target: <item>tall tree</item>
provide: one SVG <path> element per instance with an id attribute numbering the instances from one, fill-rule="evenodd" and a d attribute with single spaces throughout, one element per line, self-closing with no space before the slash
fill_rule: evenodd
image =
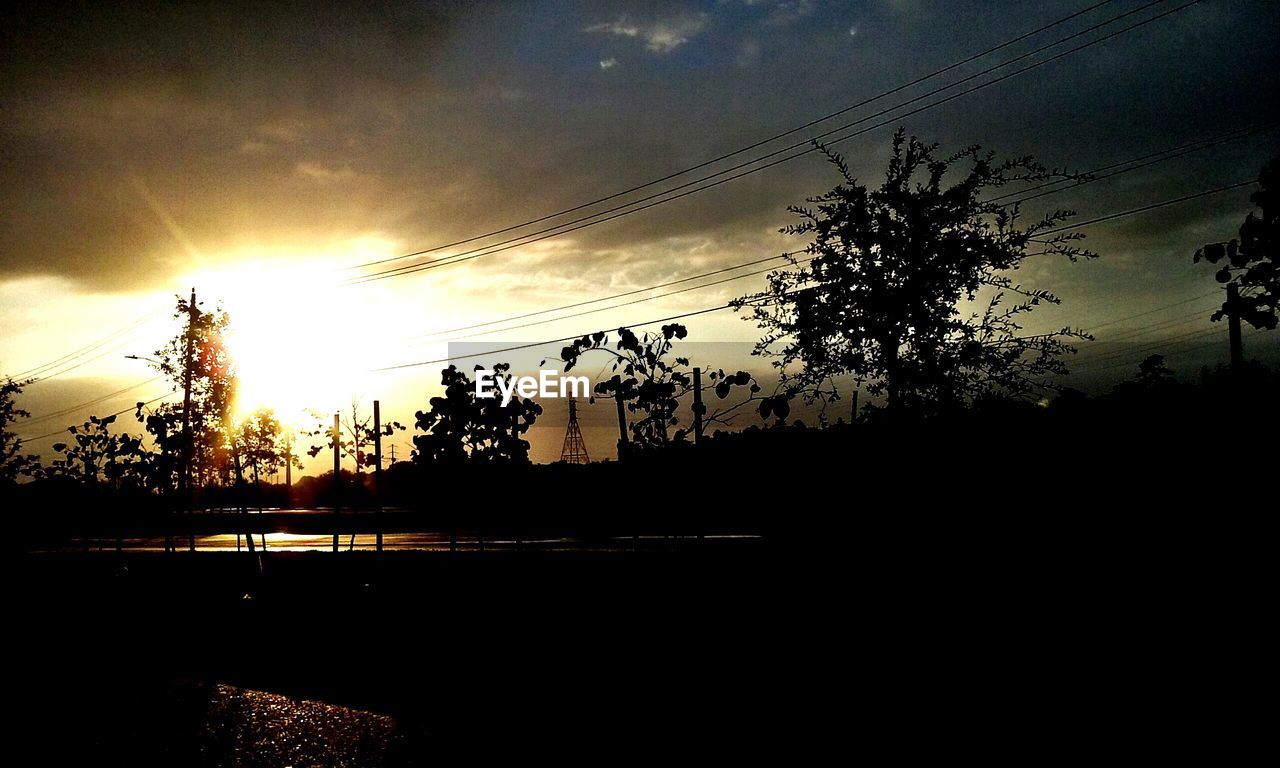
<path id="1" fill-rule="evenodd" d="M 233 447 L 244 467 L 248 468 L 255 487 L 260 485 L 261 477 L 279 472 L 288 461 L 296 468 L 301 466 L 299 460 L 291 454 L 283 427 L 271 409 L 263 408 L 256 411 L 242 421 L 235 429 L 233 435 Z"/>
<path id="2" fill-rule="evenodd" d="M 1027 156 L 1000 161 L 974 145 L 948 157 L 900 130 L 895 136 L 885 178 L 876 189 L 860 184 L 840 155 L 820 147 L 844 180 L 835 189 L 788 209 L 802 219 L 781 232 L 809 239 L 806 263 L 791 255 L 791 267 L 771 273 L 766 291 L 735 301 L 765 331 L 753 353 L 770 358 L 779 372 L 785 395 L 826 402 L 840 397 L 835 378 L 847 374 L 871 394 L 885 396 L 890 412 L 927 415 L 948 411 L 978 399 L 995 396 L 1030 398 L 1053 386 L 1051 376 L 1065 372 L 1062 355 L 1072 350 L 1069 341 L 1088 336 L 1072 327 L 1045 333 L 1023 334 L 1025 315 L 1041 304 L 1060 302 L 1052 293 L 1017 283 L 1012 276 L 1028 255 L 1061 256 L 1073 261 L 1095 255 L 1074 245 L 1079 234 L 1041 235 L 1073 214 L 1059 210 L 1021 227 L 1019 206 L 1006 193 L 1018 183 L 1078 179 L 1077 175 L 1046 168 Z"/>
<path id="3" fill-rule="evenodd" d="M 1249 200 L 1260 209 L 1260 215 L 1249 212 L 1239 230 L 1238 237 L 1229 241 L 1208 244 L 1194 253 L 1193 263 L 1203 259 L 1212 264 L 1225 262 L 1216 274 L 1216 280 L 1234 289 L 1235 299 L 1229 298 L 1210 317 L 1215 322 L 1233 314 L 1258 329 L 1275 330 L 1278 323 L 1280 292 L 1280 267 L 1277 256 L 1280 245 L 1280 173 L 1280 157 L 1275 157 L 1260 172 L 1258 189 L 1253 192 Z"/>
<path id="4" fill-rule="evenodd" d="M 222 338 L 231 319 L 220 307 L 210 311 L 191 306 L 188 299 L 177 297 L 174 318 L 183 322 L 182 330 L 155 352 L 152 367 L 169 379 L 175 392 L 182 392 L 186 383 L 188 338 L 191 345 L 191 401 L 190 426 L 192 438 L 191 475 L 196 486 L 228 481 L 232 473 L 229 450 L 231 435 L 231 410 L 237 382 L 235 364 Z M 144 419 L 148 430 L 154 436 L 159 450 L 173 452 L 178 459 L 182 450 L 183 404 L 176 403 L 159 406 Z M 180 461 L 157 462 L 157 467 L 174 472 L 180 471 Z"/>

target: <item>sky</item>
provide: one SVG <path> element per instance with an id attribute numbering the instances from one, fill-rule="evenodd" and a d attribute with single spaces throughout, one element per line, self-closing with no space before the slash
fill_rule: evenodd
<path id="1" fill-rule="evenodd" d="M 353 285 L 351 267 L 492 232 L 658 179 L 862 101 L 1093 4 L 1089 2 L 725 1 L 717 2 L 368 3 L 16 4 L 0 12 L 0 370 L 17 374 L 106 339 L 71 370 L 31 386 L 20 401 L 35 416 L 72 412 L 19 429 L 26 438 L 166 392 L 140 360 L 174 332 L 173 297 L 195 287 L 206 306 L 221 304 L 233 318 L 229 342 L 240 363 L 242 410 L 266 404 L 300 427 L 357 399 L 407 424 L 439 387 L 439 366 L 374 369 L 447 357 L 451 329 L 627 292 L 770 256 L 804 245 L 777 231 L 794 219 L 785 209 L 838 183 L 834 170 L 813 154 L 632 215 L 449 266 Z M 862 179 L 879 177 L 896 126 L 950 150 L 978 143 L 1004 156 L 1034 155 L 1048 166 L 1086 170 L 1277 119 L 1270 95 L 1280 91 L 1279 5 L 1245 0 L 1207 0 L 1131 32 L 918 114 L 888 113 L 882 126 L 834 146 Z M 1169 361 L 1185 374 L 1226 355 L 1206 318 L 1215 300 L 1211 272 L 1189 261 L 1196 246 L 1230 237 L 1249 208 L 1247 187 L 1081 229 L 1100 258 L 1086 263 L 1028 262 L 1021 279 L 1060 294 L 1065 303 L 1040 314 L 1042 326 L 1098 327 L 1098 343 L 1081 353 L 1082 387 L 1124 377 L 1144 349 L 1187 352 Z M 1027 216 L 1072 208 L 1080 221 L 1249 179 L 1280 149 L 1276 131 L 1262 132 L 1027 204 Z M 760 288 L 762 275 L 573 318 L 468 338 L 501 346 L 553 339 L 712 307 Z M 708 170 L 713 171 L 901 102 L 1146 3 L 1117 0 L 1014 47 Z M 740 367 L 757 329 L 723 311 L 688 319 L 692 340 L 711 343 L 709 366 Z M 557 458 L 564 429 L 563 404 L 551 403 L 533 439 L 536 460 Z M 602 405 L 582 408 L 588 450 L 610 456 L 617 429 Z M 1169 0 L 1107 27 L 1111 30 L 1182 4 Z M 1274 356 L 1276 339 L 1246 336 L 1251 353 Z M 554 224 L 662 189 L 658 186 L 548 223 Z M 433 253 L 428 258 L 536 230 L 537 226 Z M 131 390 L 81 410 L 71 407 L 132 386 Z M 28 446 L 47 453 L 48 438 Z"/>

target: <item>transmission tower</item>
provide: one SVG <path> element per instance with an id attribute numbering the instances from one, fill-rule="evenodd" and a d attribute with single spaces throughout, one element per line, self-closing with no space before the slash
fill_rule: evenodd
<path id="1" fill-rule="evenodd" d="M 584 464 L 589 463 L 589 456 L 578 424 L 575 399 L 569 398 L 568 403 L 569 412 L 567 429 L 562 449 L 560 461 L 571 464 Z"/>

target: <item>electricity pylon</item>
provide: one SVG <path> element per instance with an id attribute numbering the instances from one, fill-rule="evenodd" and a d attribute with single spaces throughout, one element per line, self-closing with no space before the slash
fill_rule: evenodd
<path id="1" fill-rule="evenodd" d="M 569 412 L 567 429 L 560 458 L 561 462 L 573 464 L 584 464 L 589 463 L 589 456 L 578 424 L 575 399 L 569 398 L 568 403 Z"/>

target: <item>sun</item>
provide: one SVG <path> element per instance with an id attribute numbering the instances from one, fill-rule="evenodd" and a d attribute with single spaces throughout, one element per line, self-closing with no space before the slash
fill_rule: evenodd
<path id="1" fill-rule="evenodd" d="M 237 368 L 238 383 L 232 416 L 238 421 L 258 409 L 269 408 L 285 425 L 300 426 L 311 424 L 311 412 L 329 412 L 350 406 L 351 400 L 375 385 L 372 370 L 392 358 L 394 346 L 378 328 L 366 302 L 356 303 L 334 263 L 284 258 L 239 259 L 189 276 L 206 308 L 218 303 L 230 316 L 224 339 Z"/>

